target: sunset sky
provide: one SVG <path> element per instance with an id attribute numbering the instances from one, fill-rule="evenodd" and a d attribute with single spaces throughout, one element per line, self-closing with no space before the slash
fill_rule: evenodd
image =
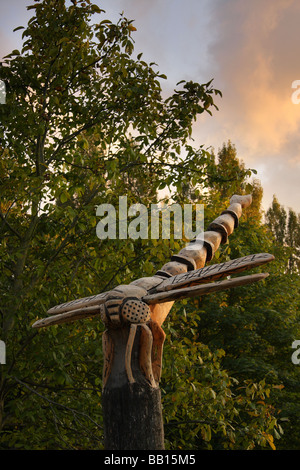
<path id="1" fill-rule="evenodd" d="M 238 156 L 248 168 L 255 168 L 264 190 L 263 206 L 268 209 L 274 193 L 284 207 L 300 212 L 300 104 L 292 102 L 292 83 L 300 78 L 300 0 L 176 0 L 95 0 L 92 1 L 107 12 L 101 16 L 116 22 L 123 10 L 126 18 L 134 20 L 137 31 L 133 33 L 136 53 L 143 52 L 143 60 L 156 62 L 160 72 L 166 74 L 168 78 L 163 84 L 163 91 L 166 96 L 172 92 L 177 82 L 183 79 L 204 83 L 213 78 L 215 87 L 222 91 L 223 98 L 216 100 L 220 111 L 215 111 L 212 117 L 203 114 L 194 127 L 195 145 L 212 146 L 216 152 L 229 139 L 236 147 Z M 0 2 L 0 58 L 21 46 L 21 31 L 11 32 L 15 27 L 26 24 L 33 13 L 26 10 L 26 5 L 33 3 L 29 0 L 12 0 Z"/>

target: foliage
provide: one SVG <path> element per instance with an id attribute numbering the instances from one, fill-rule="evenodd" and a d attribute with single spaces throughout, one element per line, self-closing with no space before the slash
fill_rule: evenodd
<path id="1" fill-rule="evenodd" d="M 266 213 L 266 223 L 271 230 L 277 246 L 279 247 L 280 251 L 285 253 L 288 257 L 288 262 L 286 266 L 287 271 L 289 274 L 298 273 L 300 266 L 300 214 L 296 214 L 292 209 L 286 210 L 278 201 L 276 196 L 274 195 L 271 206 Z"/>
<path id="2" fill-rule="evenodd" d="M 273 252 L 270 234 L 262 224 L 259 209 L 262 191 L 258 182 L 248 182 L 252 172 L 241 164 L 231 143 L 224 146 L 217 160 L 202 147 L 196 149 L 191 145 L 192 125 L 198 115 L 215 109 L 213 97 L 220 92 L 209 83 L 179 82 L 171 97 L 163 98 L 161 84 L 165 76 L 143 60 L 141 53 L 134 58 L 133 24 L 122 15 L 117 25 L 103 18 L 104 11 L 87 0 L 79 0 L 67 8 L 65 0 L 38 0 L 29 7 L 34 13 L 23 33 L 24 44 L 21 51 L 13 51 L 0 69 L 0 79 L 6 82 L 7 104 L 0 107 L 1 120 L 0 175 L 0 238 L 1 339 L 6 340 L 7 364 L 0 369 L 0 424 L 2 449 L 101 449 L 103 445 L 101 396 L 102 342 L 103 325 L 97 318 L 34 332 L 30 324 L 45 315 L 48 308 L 62 302 L 104 291 L 142 276 L 152 276 L 184 243 L 176 240 L 97 239 L 96 207 L 102 203 L 111 203 L 118 209 L 119 196 L 127 195 L 128 204 L 140 202 L 148 206 L 157 202 L 159 189 L 169 189 L 176 202 L 204 202 L 208 223 L 225 208 L 232 193 L 254 192 L 254 204 L 227 245 L 222 246 L 213 263 L 263 250 Z M 290 340 L 298 332 L 295 328 L 298 301 L 284 275 L 279 261 L 287 258 L 278 247 L 278 263 L 270 267 L 273 277 L 258 288 L 211 296 L 206 299 L 183 302 L 174 308 L 167 321 L 162 388 L 167 447 L 174 449 L 238 449 L 273 448 L 282 430 L 275 405 L 281 407 L 284 397 L 289 397 L 284 416 L 294 417 L 295 401 L 287 382 L 299 384 L 291 369 L 287 370 Z M 285 389 L 280 388 L 285 376 Z"/>
<path id="3" fill-rule="evenodd" d="M 218 257 L 218 263 L 254 253 L 265 252 L 274 254 L 275 260 L 270 265 L 257 268 L 253 271 L 270 272 L 269 277 L 264 282 L 243 288 L 239 288 L 195 301 L 197 304 L 196 311 L 200 316 L 197 329 L 199 341 L 208 346 L 211 351 L 222 349 L 225 353 L 220 366 L 241 383 L 251 377 L 251 381 L 257 384 L 264 382 L 269 390 L 266 401 L 274 425 L 273 431 L 264 431 L 273 436 L 273 445 L 280 449 L 293 449 L 299 447 L 297 435 L 299 409 L 296 394 L 300 384 L 297 366 L 291 360 L 293 341 L 300 337 L 299 324 L 299 273 L 287 271 L 291 254 L 290 247 L 280 245 L 273 236 L 268 225 L 262 223 L 262 211 L 260 207 L 262 192 L 260 185 L 255 180 L 250 183 L 244 181 L 239 190 L 241 192 L 246 189 L 254 196 L 253 205 L 243 214 L 238 228 L 230 237 L 229 243 L 220 250 Z M 218 198 L 218 184 L 224 184 L 219 182 L 214 187 Z M 253 189 L 248 188 L 253 184 Z"/>
<path id="4" fill-rule="evenodd" d="M 174 310 L 166 330 L 168 339 L 165 351 L 164 373 L 162 384 L 164 413 L 166 417 L 165 430 L 168 449 L 211 449 L 215 450 L 234 449 L 249 449 L 269 447 L 274 448 L 274 429 L 279 435 L 281 428 L 274 415 L 274 408 L 269 400 L 270 394 L 270 388 L 263 379 L 256 383 L 249 379 L 239 380 L 221 365 L 226 352 L 222 349 L 210 348 L 201 342 L 198 331 L 200 316 L 195 313 L 198 309 L 190 305 Z"/>
<path id="5" fill-rule="evenodd" d="M 209 84 L 182 82 L 172 95 L 163 99 L 160 82 L 166 77 L 142 60 L 142 54 L 133 57 L 133 24 L 122 15 L 117 25 L 103 18 L 103 10 L 89 1 L 78 1 L 67 7 L 65 1 L 41 1 L 27 8 L 35 12 L 23 32 L 23 49 L 9 54 L 0 70 L 1 79 L 6 82 L 7 104 L 0 107 L 1 119 L 0 175 L 1 181 L 0 215 L 1 219 L 1 339 L 6 342 L 7 364 L 1 367 L 0 392 L 0 423 L 2 448 L 102 448 L 101 384 L 101 335 L 103 328 L 98 320 L 35 332 L 30 328 L 33 321 L 45 315 L 48 308 L 69 299 L 87 296 L 152 273 L 165 262 L 174 246 L 163 239 L 151 244 L 148 240 L 98 239 L 96 235 L 96 207 L 103 202 L 118 206 L 118 196 L 127 195 L 129 204 L 139 202 L 149 205 L 157 202 L 157 189 L 166 185 L 179 189 L 189 180 L 194 167 L 199 181 L 204 180 L 208 153 L 202 148 L 193 150 L 189 143 L 193 122 L 199 114 L 214 108 L 213 96 L 219 92 Z M 91 21 L 100 14 L 100 22 Z M 186 152 L 186 160 L 179 155 Z"/>

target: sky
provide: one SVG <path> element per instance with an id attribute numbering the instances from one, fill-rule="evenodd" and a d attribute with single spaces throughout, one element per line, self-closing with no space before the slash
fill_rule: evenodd
<path id="1" fill-rule="evenodd" d="M 285 208 L 300 212 L 300 63 L 299 59 L 300 39 L 300 0 L 218 0 L 94 0 L 93 2 L 106 11 L 101 19 L 118 20 L 123 11 L 126 18 L 133 20 L 137 30 L 133 33 L 136 54 L 142 52 L 144 61 L 156 63 L 159 71 L 169 78 L 163 82 L 163 93 L 167 96 L 172 93 L 179 80 L 192 80 L 203 84 L 212 79 L 214 87 L 222 91 L 223 97 L 216 100 L 219 109 L 210 116 L 206 113 L 200 116 L 194 126 L 194 144 L 213 148 L 216 152 L 229 140 L 235 145 L 239 159 L 243 161 L 246 167 L 255 169 L 264 191 L 263 208 L 267 211 L 274 194 Z M 26 25 L 33 12 L 25 10 L 27 5 L 34 2 L 29 0 L 0 0 L 0 58 L 17 48 L 21 48 L 21 31 L 11 32 L 16 26 Z"/>

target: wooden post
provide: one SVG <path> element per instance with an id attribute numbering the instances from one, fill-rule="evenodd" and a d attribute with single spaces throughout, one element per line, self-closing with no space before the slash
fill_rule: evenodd
<path id="1" fill-rule="evenodd" d="M 115 344 L 114 353 L 110 373 L 103 389 L 102 400 L 104 427 L 104 442 L 106 450 L 164 450 L 164 435 L 160 388 L 157 382 L 153 383 L 142 372 L 140 365 L 142 327 L 138 326 L 135 336 L 131 356 L 131 366 L 132 378 L 129 382 L 124 360 L 127 347 L 130 327 L 126 326 L 120 329 L 109 332 L 110 340 Z"/>

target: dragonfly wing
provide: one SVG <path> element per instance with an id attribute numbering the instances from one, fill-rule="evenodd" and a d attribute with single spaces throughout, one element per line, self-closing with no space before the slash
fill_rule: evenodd
<path id="1" fill-rule="evenodd" d="M 101 314 L 101 305 L 92 306 L 77 308 L 74 310 L 68 311 L 63 313 L 59 313 L 39 320 L 32 324 L 32 328 L 40 328 L 54 325 L 64 323 L 71 322 L 93 316 Z"/>
<path id="2" fill-rule="evenodd" d="M 100 310 L 101 306 L 105 302 L 108 292 L 104 292 L 99 294 L 83 298 L 78 299 L 68 302 L 63 303 L 49 309 L 47 313 L 52 315 L 36 321 L 32 326 L 34 328 L 39 328 L 53 325 L 63 323 L 70 322 L 95 315 L 100 314 Z"/>
<path id="3" fill-rule="evenodd" d="M 100 305 L 104 303 L 106 299 L 108 292 L 102 293 L 87 297 L 78 299 L 61 304 L 51 308 L 46 312 L 49 314 L 55 315 L 83 308 L 83 307 L 87 307 Z"/>
<path id="4" fill-rule="evenodd" d="M 212 293 L 213 292 L 221 291 L 229 289 L 240 286 L 248 285 L 261 280 L 267 277 L 269 273 L 260 273 L 256 274 L 218 281 L 206 284 L 176 289 L 163 292 L 159 292 L 152 294 L 148 294 L 141 299 L 148 304 L 154 304 L 194 297 Z"/>
<path id="5" fill-rule="evenodd" d="M 216 281 L 229 275 L 236 274 L 265 264 L 275 259 L 274 256 L 266 253 L 260 253 L 247 256 L 228 261 L 220 264 L 209 265 L 199 269 L 176 275 L 165 280 L 156 287 L 150 290 L 148 294 L 153 294 L 155 293 L 175 290 L 181 288 L 189 287 L 212 281 Z"/>

